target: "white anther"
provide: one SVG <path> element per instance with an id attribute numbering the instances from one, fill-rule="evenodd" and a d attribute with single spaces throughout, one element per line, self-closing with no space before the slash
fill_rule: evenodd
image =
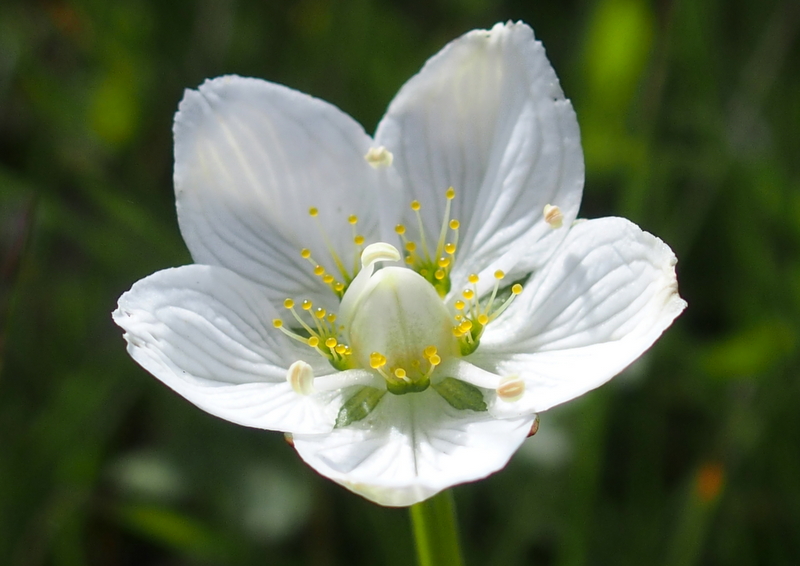
<path id="1" fill-rule="evenodd" d="M 382 167 L 388 167 L 392 165 L 393 159 L 393 154 L 387 150 L 383 145 L 376 148 L 370 148 L 365 157 L 365 159 L 373 168 L 378 169 Z"/>
<path id="2" fill-rule="evenodd" d="M 562 227 L 563 223 L 563 215 L 559 207 L 548 204 L 544 206 L 543 212 L 544 218 L 546 222 L 551 228 L 556 229 Z"/>
<path id="3" fill-rule="evenodd" d="M 393 245 L 383 242 L 379 242 L 368 245 L 361 254 L 361 259 L 362 267 L 365 268 L 379 261 L 398 261 L 402 258 L 399 252 Z"/>
<path id="4" fill-rule="evenodd" d="M 502 377 L 496 391 L 499 398 L 506 402 L 513 402 L 519 400 L 525 392 L 525 383 L 519 376 L 513 375 Z"/>
<path id="5" fill-rule="evenodd" d="M 313 383 L 314 377 L 312 367 L 304 361 L 298 360 L 291 364 L 287 372 L 287 381 L 295 392 L 301 395 L 308 395 L 315 392 Z"/>

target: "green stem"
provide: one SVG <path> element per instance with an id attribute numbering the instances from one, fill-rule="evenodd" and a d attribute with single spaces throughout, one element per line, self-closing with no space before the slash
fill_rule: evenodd
<path id="1" fill-rule="evenodd" d="M 416 546 L 419 566 L 463 566 L 463 560 L 460 547 L 455 514 L 455 506 L 451 490 L 446 490 L 427 500 L 410 506 L 410 513 Z"/>

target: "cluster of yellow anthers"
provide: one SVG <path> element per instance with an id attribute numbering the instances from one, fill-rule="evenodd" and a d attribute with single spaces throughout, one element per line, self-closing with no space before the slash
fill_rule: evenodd
<path id="1" fill-rule="evenodd" d="M 450 283 L 449 274 L 455 259 L 458 240 L 458 231 L 460 224 L 458 220 L 450 218 L 451 208 L 451 203 L 455 196 L 455 189 L 451 187 L 445 192 L 446 200 L 446 206 L 442 224 L 435 249 L 431 250 L 428 245 L 420 212 L 421 204 L 416 200 L 412 201 L 410 205 L 416 216 L 420 238 L 420 245 L 406 237 L 406 226 L 399 223 L 395 228 L 395 232 L 400 236 L 405 254 L 405 261 L 413 269 L 432 284 L 440 296 L 444 297 L 450 291 Z M 448 229 L 453 231 L 453 238 L 451 242 L 446 242 Z"/>
<path id="2" fill-rule="evenodd" d="M 518 283 L 511 285 L 510 295 L 498 305 L 495 305 L 500 287 L 500 282 L 505 278 L 505 272 L 498 270 L 494 273 L 495 283 L 492 293 L 482 306 L 477 295 L 477 285 L 479 278 L 477 274 L 472 274 L 467 278 L 472 287 L 464 289 L 461 294 L 463 300 L 459 299 L 454 302 L 454 307 L 456 311 L 453 334 L 459 341 L 462 355 L 467 355 L 475 350 L 485 327 L 503 313 L 511 303 L 522 291 L 522 285 Z"/>
<path id="3" fill-rule="evenodd" d="M 309 314 L 313 327 L 302 318 L 295 308 L 294 300 L 287 298 L 284 302 L 284 307 L 290 311 L 295 319 L 308 334 L 308 336 L 303 336 L 285 327 L 282 319 L 273 319 L 273 326 L 291 338 L 305 344 L 314 349 L 329 360 L 332 365 L 338 369 L 346 369 L 348 365 L 348 359 L 352 354 L 351 347 L 338 341 L 339 331 L 336 324 L 336 315 L 332 313 L 327 313 L 325 309 L 319 307 L 315 308 L 310 300 L 305 300 L 300 304 L 301 309 Z"/>
<path id="4" fill-rule="evenodd" d="M 369 359 L 370 367 L 380 373 L 385 379 L 390 390 L 394 387 L 401 387 L 405 393 L 409 385 L 417 385 L 421 389 L 427 388 L 430 382 L 430 378 L 434 370 L 442 361 L 435 346 L 429 344 L 422 352 L 422 357 L 426 364 L 426 368 L 418 358 L 408 361 L 408 368 L 397 366 L 387 368 L 387 358 L 379 352 L 370 353 Z"/>
<path id="5" fill-rule="evenodd" d="M 300 256 L 310 262 L 313 267 L 313 273 L 329 286 L 336 295 L 341 299 L 349 284 L 357 274 L 360 268 L 360 259 L 365 241 L 365 237 L 355 231 L 359 218 L 355 215 L 350 215 L 348 219 L 352 232 L 352 237 L 355 247 L 355 251 L 352 268 L 348 269 L 331 244 L 324 230 L 319 226 L 320 232 L 325 240 L 330 254 L 340 275 L 340 280 L 334 275 L 328 271 L 312 257 L 310 249 L 305 248 L 301 249 Z M 320 211 L 315 207 L 311 207 L 308 214 L 316 220 Z"/>

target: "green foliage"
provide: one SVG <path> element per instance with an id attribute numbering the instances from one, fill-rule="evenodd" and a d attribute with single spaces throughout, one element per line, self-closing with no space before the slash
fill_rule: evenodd
<path id="1" fill-rule="evenodd" d="M 579 566 L 585 564 L 796 564 L 800 562 L 800 450 L 800 352 L 800 5 L 794 0 L 665 0 L 572 0 L 566 3 L 466 0 L 392 2 L 388 0 L 206 1 L 12 0 L 0 3 L 0 565 L 219 564 L 413 564 L 407 513 L 368 504 L 306 468 L 279 434 L 245 429 L 208 416 L 165 389 L 130 360 L 110 314 L 119 295 L 135 281 L 159 269 L 191 262 L 177 228 L 172 190 L 171 120 L 183 91 L 223 72 L 262 77 L 332 101 L 372 131 L 394 93 L 442 44 L 469 29 L 509 19 L 527 20 L 545 44 L 581 124 L 588 171 L 582 216 L 624 215 L 665 240 L 677 253 L 680 286 L 690 308 L 645 357 L 607 387 L 543 416 L 539 431 L 502 472 L 482 482 L 455 489 L 468 564 Z"/>

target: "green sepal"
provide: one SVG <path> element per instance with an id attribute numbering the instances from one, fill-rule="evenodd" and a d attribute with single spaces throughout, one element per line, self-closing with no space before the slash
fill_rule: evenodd
<path id="1" fill-rule="evenodd" d="M 483 395 L 480 389 L 470 384 L 451 377 L 447 377 L 432 386 L 447 403 L 457 410 L 472 410 L 478 412 L 486 412 L 488 408 L 484 400 Z"/>
<path id="2" fill-rule="evenodd" d="M 429 378 L 424 378 L 417 381 L 406 381 L 398 379 L 388 380 L 386 382 L 387 388 L 389 392 L 398 395 L 421 392 L 425 390 L 430 386 L 430 382 Z"/>
<path id="3" fill-rule="evenodd" d="M 365 386 L 357 392 L 344 403 L 340 409 L 336 419 L 335 428 L 340 428 L 364 419 L 373 411 L 381 399 L 386 394 L 386 390 L 381 390 L 373 387 Z"/>

